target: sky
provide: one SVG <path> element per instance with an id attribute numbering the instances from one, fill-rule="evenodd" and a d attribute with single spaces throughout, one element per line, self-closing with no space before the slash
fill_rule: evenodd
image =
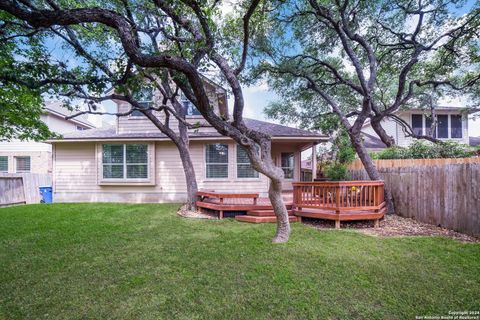
<path id="1" fill-rule="evenodd" d="M 268 88 L 268 84 L 262 83 L 256 86 L 244 87 L 243 89 L 245 104 L 244 117 L 273 122 L 278 122 L 271 119 L 268 119 L 263 111 L 270 102 L 280 99 L 273 91 Z M 470 136 L 480 136 L 480 114 L 478 114 L 479 119 L 475 120 L 473 116 L 469 116 L 468 127 Z M 465 106 L 465 102 L 461 99 L 452 100 L 447 98 L 443 100 L 439 101 L 439 105 L 446 106 L 457 106 L 461 108 Z M 475 2 L 474 0 L 468 0 L 464 5 L 456 10 L 458 15 L 462 15 L 470 11 Z M 223 2 L 222 11 L 227 14 L 232 12 L 234 0 L 228 0 Z M 229 106 L 233 106 L 233 98 L 229 97 Z"/>
<path id="2" fill-rule="evenodd" d="M 255 86 L 247 87 L 243 88 L 245 103 L 244 117 L 273 122 L 278 122 L 267 118 L 263 111 L 266 106 L 272 101 L 280 98 L 271 90 L 270 90 L 266 84 L 262 84 Z M 480 119 L 475 121 L 471 115 L 468 122 L 469 132 L 469 136 L 480 136 Z M 463 107 L 464 102 L 460 100 L 447 100 L 440 101 L 439 105 Z M 233 106 L 233 98 L 229 96 L 229 106 Z"/>
<path id="3" fill-rule="evenodd" d="M 280 98 L 271 90 L 269 88 L 267 83 L 263 82 L 257 85 L 243 88 L 244 98 L 245 102 L 244 117 L 273 122 L 277 122 L 267 118 L 264 112 L 265 107 L 271 102 Z M 57 43 L 53 41 L 47 45 L 57 55 L 61 55 L 65 59 L 69 59 L 69 63 L 76 63 L 73 53 L 65 50 Z M 469 136 L 480 136 L 480 119 L 475 122 L 472 118 L 469 122 Z M 232 12 L 234 0 L 227 0 L 223 2 L 222 11 L 226 14 Z M 102 123 L 102 120 L 113 124 L 113 117 L 108 117 L 98 118 L 101 116 L 91 116 L 90 119 L 98 125 Z M 461 107 L 463 103 L 462 101 L 441 101 L 440 104 L 443 105 L 457 106 Z M 106 111 L 115 112 L 115 104 L 112 102 L 104 102 L 103 105 Z M 459 15 L 468 11 L 474 1 L 470 0 L 464 7 L 458 10 Z M 230 94 L 229 101 L 229 106 L 233 107 L 233 98 Z"/>

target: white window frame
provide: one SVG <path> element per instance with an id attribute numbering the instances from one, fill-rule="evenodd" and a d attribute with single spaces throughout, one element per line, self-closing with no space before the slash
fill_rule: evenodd
<path id="1" fill-rule="evenodd" d="M 30 173 L 31 171 L 32 165 L 31 161 L 31 157 L 29 156 L 16 156 L 14 157 L 15 169 L 15 173 Z M 19 170 L 18 167 L 18 162 L 17 162 L 19 158 L 24 158 L 29 159 L 29 170 Z"/>
<path id="2" fill-rule="evenodd" d="M 285 177 L 284 179 L 287 180 L 294 180 L 295 178 L 295 171 L 296 163 L 295 165 L 296 159 L 295 152 L 291 152 L 285 151 L 287 152 L 281 152 L 280 155 L 279 159 L 280 161 L 280 166 L 281 168 L 284 172 L 285 173 L 284 169 L 287 168 L 291 168 L 289 167 L 284 167 L 282 161 L 282 154 L 292 154 L 293 156 L 293 165 L 291 169 L 292 169 L 292 177 L 290 178 Z"/>
<path id="3" fill-rule="evenodd" d="M 9 171 L 9 157 L 7 156 L 0 156 L 0 158 L 5 158 L 6 160 L 6 166 L 7 164 L 6 170 L 0 170 L 0 173 L 8 173 Z"/>
<path id="4" fill-rule="evenodd" d="M 155 143 L 137 142 L 120 142 L 112 141 L 110 142 L 102 142 L 97 144 L 97 173 L 97 184 L 102 185 L 155 185 Z M 147 145 L 147 178 L 127 178 L 127 165 L 145 165 L 145 163 L 126 163 L 126 146 L 130 144 L 142 144 Z M 123 167 L 123 178 L 104 178 L 103 173 L 104 168 L 103 157 L 103 145 L 123 145 L 123 163 L 121 164 Z M 120 165 L 120 162 L 115 164 Z M 110 163 L 104 163 L 107 165 Z"/>
<path id="5" fill-rule="evenodd" d="M 230 159 L 231 157 L 230 152 L 231 146 L 229 143 L 225 142 L 218 142 L 214 143 L 210 143 L 204 144 L 204 176 L 205 180 L 214 181 L 228 181 L 230 178 Z M 207 153 L 208 145 L 216 145 L 214 144 L 219 144 L 226 145 L 227 147 L 227 162 L 225 163 L 207 163 Z M 207 174 L 208 170 L 207 169 L 208 165 L 226 165 L 227 167 L 227 177 L 208 177 Z"/>
<path id="6" fill-rule="evenodd" d="M 464 140 L 465 137 L 464 132 L 464 118 L 461 114 L 443 113 L 439 113 L 441 114 L 436 114 L 436 116 L 442 115 L 446 115 L 447 117 L 448 137 L 446 138 L 439 138 L 438 135 L 438 122 L 436 127 L 435 128 L 435 135 L 437 139 L 442 140 L 449 140 L 460 141 Z M 462 137 L 460 138 L 452 138 L 451 116 L 460 116 L 461 118 L 461 131 Z M 425 114 L 421 114 L 422 116 L 422 133 L 423 135 L 427 135 L 427 130 L 428 130 L 426 125 L 427 117 Z M 412 113 L 410 117 L 410 125 L 413 126 L 413 115 L 421 115 L 417 113 Z"/>
<path id="7" fill-rule="evenodd" d="M 241 165 L 251 165 L 251 164 L 250 160 L 248 163 L 239 163 L 238 160 L 238 151 L 241 146 L 237 144 L 236 143 L 235 158 L 235 175 L 236 179 L 244 181 L 252 181 L 259 180 L 260 178 L 260 173 L 254 169 L 252 168 L 257 174 L 257 176 L 255 177 L 239 177 L 238 174 L 238 166 Z"/>

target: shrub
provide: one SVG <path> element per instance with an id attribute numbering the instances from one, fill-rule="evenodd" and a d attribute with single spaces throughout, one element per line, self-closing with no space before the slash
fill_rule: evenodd
<path id="1" fill-rule="evenodd" d="M 457 143 L 452 141 L 449 141 L 436 144 L 431 142 L 415 140 L 408 148 L 404 148 L 396 146 L 386 149 L 374 155 L 374 159 L 421 159 L 444 158 L 460 158 L 473 156 L 474 152 L 472 148 L 466 145 Z"/>
<path id="2" fill-rule="evenodd" d="M 392 146 L 394 147 L 387 148 L 383 150 L 380 152 L 376 153 L 375 158 L 376 159 L 404 159 L 409 157 L 408 149 L 403 148 L 396 146 Z"/>
<path id="3" fill-rule="evenodd" d="M 347 169 L 347 166 L 343 164 L 339 163 L 334 163 L 327 165 L 324 172 L 324 176 L 330 180 L 337 181 L 345 180 L 349 180 L 350 179 L 350 175 Z"/>
<path id="4" fill-rule="evenodd" d="M 470 157 L 474 155 L 474 150 L 470 147 L 466 145 L 456 143 L 451 141 L 448 141 L 444 143 L 436 146 L 440 147 L 439 148 L 439 152 L 442 158 L 459 158 Z"/>

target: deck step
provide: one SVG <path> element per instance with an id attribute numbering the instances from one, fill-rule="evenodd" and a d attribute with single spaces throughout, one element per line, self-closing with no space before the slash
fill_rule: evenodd
<path id="1" fill-rule="evenodd" d="M 247 212 L 247 215 L 252 216 L 264 217 L 269 216 L 275 216 L 275 214 L 273 210 L 251 210 Z M 288 214 L 289 216 L 293 216 L 293 212 L 292 210 L 288 210 Z"/>
<path id="2" fill-rule="evenodd" d="M 245 204 L 221 203 L 215 202 L 197 201 L 196 203 L 197 207 L 203 208 L 220 211 L 220 210 L 227 211 L 240 211 L 261 210 L 273 210 L 273 206 L 266 204 Z M 286 203 L 287 210 L 292 210 L 292 203 Z"/>
<path id="3" fill-rule="evenodd" d="M 274 216 L 261 216 L 241 215 L 237 215 L 235 218 L 237 221 L 253 223 L 273 223 L 277 221 L 276 217 Z M 289 216 L 289 221 L 291 222 L 295 222 L 299 221 L 297 216 Z"/>

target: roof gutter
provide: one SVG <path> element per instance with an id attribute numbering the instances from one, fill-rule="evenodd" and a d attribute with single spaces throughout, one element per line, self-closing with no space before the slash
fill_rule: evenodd
<path id="1" fill-rule="evenodd" d="M 108 137 L 104 138 L 78 138 L 54 139 L 46 140 L 47 143 L 57 143 L 80 142 L 87 142 L 110 141 L 171 141 L 171 139 L 167 137 L 119 137 L 117 138 Z M 272 137 L 272 141 L 281 141 L 298 140 L 310 142 L 320 142 L 329 140 L 324 136 L 305 137 L 299 136 L 294 136 L 290 137 Z M 189 140 L 198 141 L 209 141 L 228 140 L 232 139 L 228 137 L 223 136 L 219 137 L 190 137 Z"/>

